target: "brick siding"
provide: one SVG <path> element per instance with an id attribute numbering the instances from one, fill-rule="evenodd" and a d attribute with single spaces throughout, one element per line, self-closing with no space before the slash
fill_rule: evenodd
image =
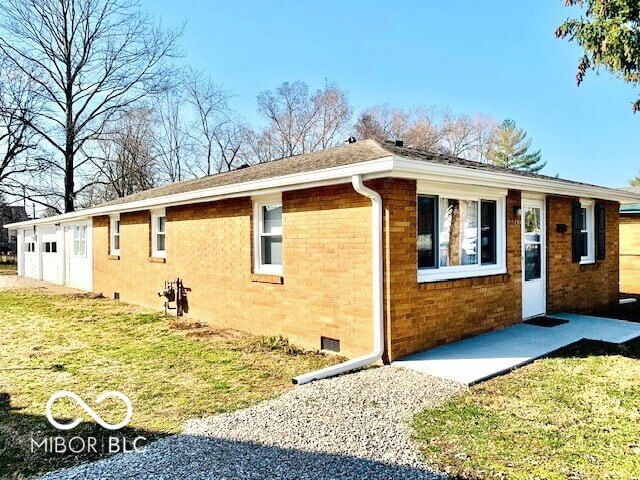
<path id="1" fill-rule="evenodd" d="M 266 335 L 282 334 L 301 347 L 319 349 L 321 336 L 341 339 L 341 354 L 351 357 L 368 353 L 372 347 L 371 220 L 370 200 L 354 192 L 350 184 L 283 193 L 283 277 L 258 275 L 252 272 L 252 199 L 245 198 L 167 208 L 166 262 L 150 262 L 150 215 L 149 211 L 121 214 L 120 259 L 109 257 L 109 217 L 94 218 L 94 290 L 111 297 L 118 291 L 121 300 L 160 309 L 163 301 L 157 296 L 165 280 L 181 277 L 189 291 L 189 316 L 220 326 Z M 522 204 L 520 191 L 509 191 L 506 204 L 507 274 L 418 284 L 416 234 L 417 226 L 416 181 L 390 178 L 366 182 L 384 197 L 384 249 L 385 361 L 391 361 L 411 353 L 518 323 L 522 318 L 521 218 L 514 214 L 514 206 Z M 618 301 L 618 203 L 607 202 L 607 258 L 585 267 L 571 262 L 571 234 L 556 234 L 556 223 L 571 224 L 571 198 L 549 197 L 547 201 L 547 311 L 593 311 Z"/>
<path id="2" fill-rule="evenodd" d="M 587 266 L 572 262 L 571 220 L 572 202 L 579 199 L 553 196 L 547 198 L 547 236 L 548 240 L 547 265 L 547 305 L 548 313 L 555 313 L 563 311 L 576 312 L 596 312 L 607 308 L 617 303 L 619 288 L 619 258 L 618 254 L 619 240 L 618 226 L 619 206 L 618 202 L 605 202 L 606 214 L 606 259 Z M 557 224 L 566 224 L 570 229 L 565 233 L 557 233 L 556 228 Z"/>
<path id="3" fill-rule="evenodd" d="M 207 321 L 217 326 L 228 327 L 263 335 L 283 334 L 297 345 L 312 349 L 320 348 L 320 335 L 341 339 L 341 353 L 351 357 L 370 352 L 372 347 L 371 224 L 370 201 L 353 191 L 350 185 L 283 193 L 283 281 L 275 281 L 273 276 L 255 276 L 252 271 L 252 201 L 246 198 L 166 208 L 166 263 L 150 263 L 150 213 L 146 211 L 121 214 L 120 260 L 109 258 L 109 217 L 97 217 L 94 222 L 94 249 L 95 291 L 111 297 L 118 291 L 121 300 L 160 309 L 163 301 L 157 295 L 165 281 L 181 277 L 188 288 L 189 316 Z"/>
<path id="4" fill-rule="evenodd" d="M 625 214 L 620 216 L 620 291 L 626 293 L 640 294 L 640 214 Z"/>
<path id="5" fill-rule="evenodd" d="M 387 342 L 385 358 L 390 361 L 415 352 L 514 324 L 521 320 L 520 220 L 512 218 L 513 206 L 520 203 L 520 192 L 510 192 L 507 202 L 507 274 L 419 284 L 417 280 L 417 254 L 416 237 L 417 225 L 416 182 L 411 180 L 385 179 L 376 185 L 383 194 L 385 211 L 385 250 L 386 256 L 385 293 Z"/>

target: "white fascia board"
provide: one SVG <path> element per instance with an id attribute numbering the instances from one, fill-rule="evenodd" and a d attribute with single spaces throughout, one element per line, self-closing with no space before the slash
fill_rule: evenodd
<path id="1" fill-rule="evenodd" d="M 393 157 L 389 156 L 384 158 L 310 172 L 306 172 L 259 180 L 197 190 L 115 205 L 100 207 L 95 207 L 51 217 L 5 225 L 12 228 L 36 225 L 57 223 L 96 216 L 180 205 L 197 203 L 256 195 L 266 195 L 280 192 L 341 183 L 350 183 L 353 175 L 366 175 L 376 173 L 389 173 L 393 165 Z"/>
<path id="2" fill-rule="evenodd" d="M 604 187 L 568 183 L 560 180 L 536 178 L 501 172 L 477 170 L 472 168 L 452 165 L 444 165 L 399 157 L 394 157 L 391 176 L 401 178 L 423 179 L 433 181 L 504 188 L 550 194 L 579 197 L 588 197 L 619 202 L 623 204 L 630 203 L 640 203 L 640 194 L 627 191 Z"/>

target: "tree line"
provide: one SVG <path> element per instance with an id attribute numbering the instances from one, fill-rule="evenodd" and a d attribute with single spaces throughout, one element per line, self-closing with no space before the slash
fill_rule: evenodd
<path id="1" fill-rule="evenodd" d="M 407 146 L 533 172 L 545 167 L 539 151 L 531 152 L 531 141 L 512 119 L 500 123 L 490 116 L 453 115 L 447 108 L 428 107 L 409 109 L 380 105 L 364 109 L 355 117 L 347 92 L 331 81 L 314 91 L 303 81 L 284 82 L 276 88 L 259 93 L 256 98 L 261 125 L 251 125 L 229 106 L 233 94 L 204 73 L 177 66 L 182 28 L 166 30 L 134 0 L 4 0 L 0 5 L 0 195 L 29 199 L 52 214 L 72 211 L 167 183 L 229 171 L 245 164 L 259 163 L 339 145 L 347 138 L 402 139 Z"/>

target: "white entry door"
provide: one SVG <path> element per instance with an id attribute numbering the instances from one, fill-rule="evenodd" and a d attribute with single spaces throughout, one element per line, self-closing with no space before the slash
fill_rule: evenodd
<path id="1" fill-rule="evenodd" d="M 543 200 L 522 198 L 522 205 L 522 276 L 523 280 L 522 295 L 523 319 L 545 314 L 546 310 L 546 255 L 545 248 L 546 244 L 545 219 L 545 205 Z"/>
<path id="2" fill-rule="evenodd" d="M 62 283 L 62 279 L 59 277 L 60 257 L 58 250 L 58 237 L 56 229 L 43 229 L 41 236 L 42 240 L 40 243 L 42 263 L 42 280 L 43 280 L 53 283 Z"/>

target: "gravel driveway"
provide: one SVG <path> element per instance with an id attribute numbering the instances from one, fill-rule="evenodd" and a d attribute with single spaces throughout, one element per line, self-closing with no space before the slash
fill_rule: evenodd
<path id="1" fill-rule="evenodd" d="M 400 368 L 385 366 L 297 387 L 277 398 L 243 410 L 187 422 L 184 433 L 160 440 L 150 445 L 143 452 L 120 455 L 96 462 L 47 474 L 44 479 L 187 479 L 388 479 L 395 478 L 407 480 L 440 478 L 422 460 L 413 442 L 407 420 L 415 413 L 426 407 L 438 405 L 452 395 L 464 389 L 462 385 Z"/>

